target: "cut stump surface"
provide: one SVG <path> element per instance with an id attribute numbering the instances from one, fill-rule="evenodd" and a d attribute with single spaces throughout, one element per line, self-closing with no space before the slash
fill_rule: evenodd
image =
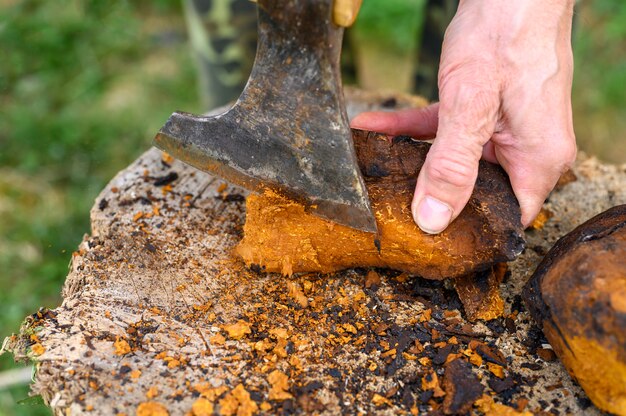
<path id="1" fill-rule="evenodd" d="M 311 274 L 289 278 L 250 270 L 231 252 L 241 239 L 245 208 L 243 192 L 151 149 L 125 170 L 119 173 L 99 196 L 91 213 L 92 231 L 76 251 L 63 292 L 63 304 L 53 310 L 43 310 L 29 317 L 20 334 L 9 338 L 4 346 L 18 358 L 30 358 L 37 364 L 33 393 L 40 394 L 57 414 L 215 414 L 355 413 L 395 415 L 402 411 L 439 414 L 462 409 L 482 391 L 483 395 L 471 409 L 500 409 L 585 415 L 599 414 L 557 361 L 544 361 L 546 342 L 524 309 L 518 293 L 554 241 L 586 219 L 615 205 L 626 203 L 626 167 L 605 166 L 593 159 L 581 158 L 572 172 L 577 179 L 554 192 L 544 208 L 549 214 L 544 225 L 526 233 L 527 250 L 511 264 L 501 286 L 506 318 L 469 324 L 451 284 L 445 281 L 431 281 L 386 270 L 353 269 L 329 275 Z M 403 98 L 372 96 L 354 90 L 348 96 L 352 113 L 384 103 L 407 104 Z M 449 385 L 454 379 L 445 375 L 461 368 L 464 384 L 480 382 L 482 386 Z"/>

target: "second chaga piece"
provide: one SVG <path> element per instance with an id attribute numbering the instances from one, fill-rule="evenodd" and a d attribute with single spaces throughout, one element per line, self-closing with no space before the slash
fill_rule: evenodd
<path id="1" fill-rule="evenodd" d="M 618 415 L 626 415 L 626 204 L 611 209 L 591 219 L 558 241 L 547 255 L 525 287 L 524 298 L 531 314 L 542 327 L 545 335 L 568 371 L 579 383 L 593 402 L 600 408 Z"/>
<path id="2" fill-rule="evenodd" d="M 388 140 L 386 135 L 354 130 L 353 135 L 358 159 L 378 225 L 379 236 L 339 225 L 306 212 L 303 205 L 270 192 L 262 195 L 251 195 L 247 198 L 244 237 L 236 251 L 248 265 L 257 265 L 268 271 L 289 274 L 300 272 L 331 272 L 353 267 L 387 267 L 433 279 L 461 276 L 474 271 L 488 268 L 491 264 L 512 260 L 522 251 L 524 244 L 519 207 L 504 171 L 496 165 L 481 161 L 477 183 L 469 203 L 456 220 L 440 235 L 429 235 L 422 232 L 413 221 L 410 206 L 418 173 L 423 164 L 430 145 L 403 137 Z"/>
<path id="3" fill-rule="evenodd" d="M 500 293 L 499 287 L 503 280 L 508 268 L 506 263 L 501 263 L 495 265 L 489 269 L 464 276 L 455 279 L 454 286 L 461 301 L 469 321 L 473 322 L 480 319 L 485 320 L 491 320 L 502 316 L 504 312 L 504 301 Z"/>

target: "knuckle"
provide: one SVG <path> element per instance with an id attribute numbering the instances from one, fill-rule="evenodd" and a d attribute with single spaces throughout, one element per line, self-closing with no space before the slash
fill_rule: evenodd
<path id="1" fill-rule="evenodd" d="M 440 125 L 444 126 L 450 131 L 460 131 L 484 143 L 489 139 L 495 130 L 500 104 L 500 96 L 496 85 L 492 84 L 491 81 L 482 79 L 479 75 L 473 76 L 471 71 L 458 76 L 444 73 L 440 82 Z M 455 76 L 454 80 L 446 78 Z"/>
<path id="2" fill-rule="evenodd" d="M 473 186 L 476 179 L 477 171 L 477 162 L 475 163 L 472 158 L 465 155 L 459 155 L 458 152 L 436 155 L 430 162 L 427 171 L 427 176 L 429 180 L 439 184 L 447 184 L 457 188 L 464 188 Z"/>

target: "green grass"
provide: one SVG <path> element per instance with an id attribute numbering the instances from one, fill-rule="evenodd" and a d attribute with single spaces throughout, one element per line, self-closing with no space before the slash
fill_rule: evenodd
<path id="1" fill-rule="evenodd" d="M 573 104 L 575 128 L 580 148 L 605 160 L 617 163 L 626 163 L 626 2 L 615 0 L 586 0 L 580 2 L 578 9 L 577 26 L 574 35 L 575 71 L 573 93 Z"/>
<path id="2" fill-rule="evenodd" d="M 60 288 L 67 272 L 71 254 L 85 233 L 89 232 L 89 210 L 95 197 L 111 177 L 149 147 L 151 138 L 173 110 L 201 111 L 196 92 L 194 66 L 185 38 L 185 30 L 178 2 L 41 1 L 29 0 L 0 4 L 0 45 L 3 57 L 0 63 L 0 289 L 0 339 L 18 330 L 21 320 L 40 306 L 54 307 L 60 303 Z M 17 401 L 27 398 L 27 389 L 23 387 L 0 392 L 0 416 L 49 414 L 38 405 L 13 405 Z M 0 359 L 0 371 L 13 366 L 11 358 L 3 355 Z"/>
<path id="3" fill-rule="evenodd" d="M 59 295 L 71 254 L 89 228 L 88 213 L 95 197 L 111 177 L 149 147 L 151 138 L 173 110 L 202 111 L 196 93 L 194 65 L 185 40 L 185 31 L 179 3 L 175 1 L 124 1 L 106 2 L 98 0 L 0 0 L 0 182 L 0 338 L 18 330 L 22 319 L 42 306 L 55 307 L 61 302 Z M 577 134 L 582 148 L 617 162 L 626 162 L 626 24 L 626 4 L 620 0 L 597 0 L 581 2 L 575 39 L 576 69 L 574 104 Z M 27 386 L 0 391 L 0 416 L 50 414 L 41 405 L 15 404 L 27 396 Z M 0 371 L 13 367 L 11 356 L 0 356 Z M 401 29 L 393 33 L 401 49 Z"/>

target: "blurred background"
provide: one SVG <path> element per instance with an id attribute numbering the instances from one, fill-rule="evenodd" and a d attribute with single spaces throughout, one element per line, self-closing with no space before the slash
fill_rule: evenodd
<path id="1" fill-rule="evenodd" d="M 139 0 L 130 1 L 66 0 L 0 0 L 0 340 L 18 330 L 22 319 L 42 307 L 56 307 L 60 302 L 60 292 L 72 253 L 89 229 L 89 211 L 97 194 L 114 175 L 150 147 L 152 138 L 173 110 L 200 112 L 236 98 L 252 61 L 255 39 L 254 5 L 246 0 Z M 356 26 L 349 31 L 344 48 L 344 82 L 371 88 L 402 89 L 436 99 L 436 68 L 442 33 L 457 7 L 454 0 L 365 0 Z M 626 3 L 622 0 L 580 0 L 577 5 L 573 43 L 576 63 L 573 96 L 575 127 L 580 149 L 609 163 L 626 163 Z M 50 414 L 35 398 L 28 398 L 29 367 L 14 364 L 11 356 L 0 356 L 0 416 Z"/>

